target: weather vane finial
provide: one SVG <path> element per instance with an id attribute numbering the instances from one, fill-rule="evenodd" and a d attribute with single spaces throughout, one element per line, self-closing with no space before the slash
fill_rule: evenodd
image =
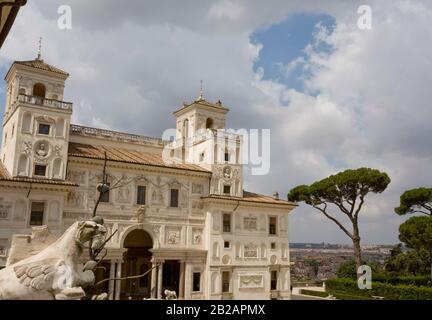
<path id="1" fill-rule="evenodd" d="M 39 37 L 39 42 L 38 51 L 37 60 L 41 60 L 41 56 L 42 42 L 42 37 Z"/>
<path id="2" fill-rule="evenodd" d="M 198 100 L 204 100 L 203 95 L 203 82 L 201 79 L 200 84 L 200 94 Z"/>

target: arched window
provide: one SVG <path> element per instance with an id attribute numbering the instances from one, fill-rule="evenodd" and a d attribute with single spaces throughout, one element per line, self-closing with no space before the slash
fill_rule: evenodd
<path id="1" fill-rule="evenodd" d="M 41 83 L 36 83 L 33 88 L 33 96 L 42 97 L 40 98 L 45 98 L 46 90 L 45 86 Z"/>
<path id="2" fill-rule="evenodd" d="M 189 132 L 189 123 L 187 118 L 185 121 L 184 119 L 183 126 L 183 138 L 188 138 L 189 135 L 188 130 Z"/>
<path id="3" fill-rule="evenodd" d="M 213 129 L 213 119 L 211 118 L 207 118 L 206 123 L 206 129 Z"/>

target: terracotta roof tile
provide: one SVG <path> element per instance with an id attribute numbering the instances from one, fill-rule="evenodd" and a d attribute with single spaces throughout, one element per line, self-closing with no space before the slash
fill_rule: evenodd
<path id="1" fill-rule="evenodd" d="M 187 170 L 205 172 L 209 173 L 211 172 L 197 165 L 191 164 L 166 164 L 161 155 L 140 151 L 101 145 L 90 145 L 70 142 L 69 145 L 69 156 L 97 159 L 104 159 L 104 153 L 106 152 L 108 160 L 112 161 L 128 163 L 145 165 Z"/>
<path id="2" fill-rule="evenodd" d="M 77 184 L 70 181 L 64 180 L 47 179 L 41 178 L 18 177 L 11 177 L 7 170 L 1 161 L 0 162 L 0 181 L 19 182 L 35 183 L 46 184 L 54 185 L 73 186 L 78 186 Z"/>
<path id="3" fill-rule="evenodd" d="M 250 202 L 261 203 L 274 204 L 278 204 L 295 206 L 297 205 L 293 202 L 287 201 L 288 200 L 275 199 L 274 197 L 266 195 L 254 193 L 246 191 L 243 191 L 243 197 L 238 197 L 223 195 L 218 195 L 212 194 L 208 196 L 202 197 L 203 198 L 224 199 L 229 200 L 233 200 Z"/>
<path id="4" fill-rule="evenodd" d="M 31 67 L 47 71 L 49 71 L 57 73 L 68 76 L 69 74 L 66 72 L 58 68 L 44 62 L 42 61 L 44 60 L 40 60 L 34 59 L 36 60 L 24 61 L 15 61 L 14 63 Z"/>

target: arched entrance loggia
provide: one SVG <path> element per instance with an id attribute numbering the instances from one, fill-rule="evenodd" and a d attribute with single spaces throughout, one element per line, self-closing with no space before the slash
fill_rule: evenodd
<path id="1" fill-rule="evenodd" d="M 144 273 L 152 267 L 152 263 L 151 261 L 152 255 L 149 250 L 153 248 L 153 240 L 150 234 L 142 228 L 134 228 L 126 234 L 123 240 L 123 248 L 127 249 L 123 256 L 122 273 L 122 277 L 132 276 L 142 274 Z M 150 298 L 151 292 L 151 272 L 145 276 L 137 279 L 126 279 L 121 282 L 121 288 L 120 299 L 137 299 Z"/>

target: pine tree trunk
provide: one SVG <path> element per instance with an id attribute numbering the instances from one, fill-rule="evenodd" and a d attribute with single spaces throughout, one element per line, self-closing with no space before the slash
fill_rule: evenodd
<path id="1" fill-rule="evenodd" d="M 360 239 L 358 225 L 356 220 L 353 225 L 353 236 L 352 240 L 353 242 L 354 256 L 356 268 L 355 272 L 356 272 L 358 279 L 361 274 L 358 273 L 359 268 L 362 264 L 361 251 Z"/>

